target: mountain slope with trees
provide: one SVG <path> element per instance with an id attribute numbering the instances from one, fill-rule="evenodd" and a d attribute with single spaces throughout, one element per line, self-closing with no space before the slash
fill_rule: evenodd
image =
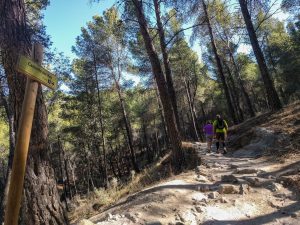
<path id="1" fill-rule="evenodd" d="M 76 57 L 71 60 L 62 53 L 53 50 L 50 37 L 43 24 L 43 13 L 51 1 L 19 0 L 7 0 L 0 3 L 0 118 L 0 224 L 2 223 L 14 154 L 16 136 L 19 124 L 26 80 L 25 76 L 16 71 L 15 67 L 19 54 L 30 56 L 34 42 L 40 42 L 45 49 L 43 66 L 55 73 L 59 80 L 59 90 L 51 91 L 39 86 L 28 160 L 20 219 L 25 224 L 68 224 L 70 213 L 78 199 L 89 199 L 97 193 L 103 196 L 117 194 L 117 198 L 111 197 L 110 203 L 127 194 L 126 189 L 135 176 L 142 177 L 158 163 L 163 178 L 175 174 L 180 174 L 188 168 L 195 167 L 197 151 L 192 143 L 204 142 L 203 125 L 220 113 L 232 127 L 236 125 L 229 137 L 231 146 L 240 148 L 243 141 L 250 142 L 248 134 L 253 134 L 251 128 L 260 125 L 252 122 L 270 116 L 275 120 L 283 108 L 293 103 L 296 109 L 300 96 L 300 6 L 297 0 L 248 1 L 244 0 L 134 0 L 118 1 L 101 15 L 94 15 L 81 30 L 72 49 Z M 281 156 L 291 152 L 284 144 L 288 140 L 283 140 Z M 289 118 L 296 112 L 290 110 L 284 115 Z M 284 121 L 282 131 L 274 134 L 279 136 L 286 131 Z M 200 46 L 201 52 L 193 50 L 195 45 Z M 296 128 L 299 119 L 293 116 Z M 124 191 L 118 194 L 115 189 Z M 295 140 L 293 146 L 299 146 Z M 152 182 L 159 180 L 156 176 Z M 244 137 L 235 134 L 243 133 Z"/>

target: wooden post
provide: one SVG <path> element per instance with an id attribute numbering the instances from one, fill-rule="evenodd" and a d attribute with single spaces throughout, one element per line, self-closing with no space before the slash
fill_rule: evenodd
<path id="1" fill-rule="evenodd" d="M 24 179 L 26 168 L 26 163 L 27 159 L 30 140 L 32 126 L 36 100 L 38 88 L 39 83 L 27 77 L 27 80 L 21 115 L 20 122 L 17 135 L 15 152 L 13 162 L 11 178 L 9 187 L 8 198 L 6 206 L 5 215 L 5 221 L 4 225 L 18 225 L 19 213 L 20 209 L 23 190 Z M 32 53 L 32 57 L 37 63 L 41 64 L 43 57 L 43 46 L 40 44 L 34 44 Z"/>

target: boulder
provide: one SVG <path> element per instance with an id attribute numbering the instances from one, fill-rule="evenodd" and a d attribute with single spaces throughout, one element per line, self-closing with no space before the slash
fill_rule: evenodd
<path id="1" fill-rule="evenodd" d="M 238 183 L 238 178 L 237 180 L 236 176 L 232 175 L 224 175 L 221 177 L 221 181 L 223 182 L 230 183 Z"/>
<path id="2" fill-rule="evenodd" d="M 212 192 L 208 194 L 208 198 L 212 199 L 216 199 L 219 195 L 219 193 L 217 192 Z"/>
<path id="3" fill-rule="evenodd" d="M 205 176 L 201 175 L 198 175 L 196 179 L 196 181 L 205 183 L 209 181 L 208 180 Z"/>
<path id="4" fill-rule="evenodd" d="M 244 194 L 248 194 L 250 192 L 250 188 L 248 184 L 240 184 L 239 190 L 239 194 L 244 195 Z"/>
<path id="5" fill-rule="evenodd" d="M 239 188 L 237 186 L 226 184 L 221 184 L 219 187 L 218 192 L 221 194 L 235 194 L 239 193 Z"/>
<path id="6" fill-rule="evenodd" d="M 282 189 L 284 187 L 282 185 L 278 183 L 273 182 L 271 183 L 267 185 L 266 184 L 266 188 L 273 192 L 276 192 Z"/>
<path id="7" fill-rule="evenodd" d="M 250 176 L 248 177 L 243 177 L 243 179 L 249 183 L 249 185 L 253 186 L 254 187 L 260 187 L 268 185 L 274 181 L 269 179 L 264 178 L 260 178 L 255 176 Z"/>

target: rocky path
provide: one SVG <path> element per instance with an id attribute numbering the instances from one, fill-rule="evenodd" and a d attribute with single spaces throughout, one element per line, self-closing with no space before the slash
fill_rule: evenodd
<path id="1" fill-rule="evenodd" d="M 297 181 L 293 182 L 293 178 L 298 179 L 300 172 L 300 158 L 294 157 L 283 162 L 273 161 L 268 158 L 257 158 L 252 153 L 245 150 L 241 150 L 232 154 L 223 155 L 214 153 L 208 154 L 206 153 L 204 144 L 198 143 L 198 147 L 199 155 L 202 159 L 202 164 L 195 170 L 173 177 L 168 181 L 144 190 L 118 202 L 114 207 L 92 218 L 88 221 L 81 221 L 82 224 L 116 225 L 147 224 L 157 225 L 161 224 L 165 225 L 178 224 L 195 225 L 199 224 L 212 225 L 224 224 L 241 225 L 268 224 L 272 225 L 283 224 L 300 224 L 300 200 L 292 186 L 297 185 Z"/>

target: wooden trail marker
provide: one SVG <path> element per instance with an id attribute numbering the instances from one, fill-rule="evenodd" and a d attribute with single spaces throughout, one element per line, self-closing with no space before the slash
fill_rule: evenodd
<path id="1" fill-rule="evenodd" d="M 19 126 L 17 136 L 11 176 L 7 201 L 5 213 L 5 221 L 4 225 L 18 225 L 19 213 L 20 209 L 23 190 L 25 172 L 31 133 L 33 119 L 38 88 L 38 82 L 30 78 L 37 76 L 39 77 L 36 72 L 36 66 L 32 70 L 34 74 L 27 74 L 31 72 L 27 69 L 23 71 L 28 76 L 26 86 Z M 38 68 L 43 68 L 39 66 L 42 62 L 43 58 L 43 48 L 41 44 L 34 44 L 33 53 L 32 51 L 33 58 L 37 63 L 31 65 L 38 65 Z M 26 60 L 22 62 L 29 62 L 26 58 Z M 34 62 L 31 59 L 30 62 Z M 43 82 L 39 80 L 41 83 Z M 53 87 L 56 85 L 52 85 Z"/>
<path id="2" fill-rule="evenodd" d="M 28 76 L 32 79 L 37 81 L 48 87 L 52 89 L 56 89 L 57 87 L 57 78 L 55 75 L 48 71 L 32 60 L 24 56 L 20 56 L 18 61 L 17 68 L 16 68 L 19 72 L 24 74 Z"/>

